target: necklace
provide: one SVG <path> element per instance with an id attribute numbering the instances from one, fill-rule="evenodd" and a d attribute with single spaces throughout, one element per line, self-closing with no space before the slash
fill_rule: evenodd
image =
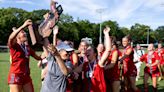
<path id="1" fill-rule="evenodd" d="M 90 62 L 89 65 L 88 77 L 92 78 L 93 76 L 94 71 L 96 63 L 96 61 L 95 59 L 93 66 L 92 66 Z"/>

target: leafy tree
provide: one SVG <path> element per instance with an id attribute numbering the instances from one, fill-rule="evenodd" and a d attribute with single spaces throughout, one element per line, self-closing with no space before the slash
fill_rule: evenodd
<path id="1" fill-rule="evenodd" d="M 67 14 L 61 14 L 60 18 L 60 22 L 63 23 L 73 23 L 73 17 Z"/>
<path id="2" fill-rule="evenodd" d="M 58 23 L 59 27 L 59 33 L 58 38 L 62 39 L 63 40 L 70 40 L 74 42 L 76 47 L 78 47 L 79 43 L 82 38 L 87 37 L 92 38 L 93 42 L 95 46 L 99 43 L 99 23 L 91 23 L 90 21 L 86 20 L 80 20 L 74 21 L 72 16 L 71 16 L 67 14 L 62 14 L 60 17 L 60 22 Z M 35 10 L 31 12 L 26 11 L 22 9 L 14 8 L 3 8 L 1 9 L 0 10 L 0 35 L 1 39 L 0 40 L 0 44 L 4 44 L 5 45 L 7 43 L 8 37 L 12 31 L 12 27 L 17 27 L 21 26 L 26 19 L 32 19 L 33 23 L 35 23 L 40 24 L 43 19 L 43 15 L 50 11 L 48 10 L 43 10 L 45 9 L 39 10 Z M 145 25 L 136 23 L 137 24 L 132 25 L 130 29 L 129 29 L 125 27 L 119 27 L 118 22 L 109 20 L 102 23 L 102 31 L 106 25 L 111 27 L 111 31 L 110 35 L 116 37 L 117 42 L 118 41 L 121 41 L 122 37 L 123 37 L 128 34 L 130 34 L 131 35 L 134 42 L 135 43 L 146 43 L 147 41 L 147 37 L 148 31 L 150 34 L 150 42 L 161 41 L 163 41 L 164 39 L 163 34 L 164 36 L 164 26 L 159 26 L 154 32 L 149 26 Z M 50 40 L 52 41 L 52 36 L 51 34 Z"/>
<path id="3" fill-rule="evenodd" d="M 159 26 L 154 32 L 154 38 L 158 41 L 164 41 L 164 26 Z"/>
<path id="4" fill-rule="evenodd" d="M 131 26 L 131 28 L 129 32 L 129 33 L 131 36 L 134 43 L 146 43 L 147 37 L 147 32 L 150 31 L 151 31 L 149 26 L 144 25 L 136 23 L 135 25 Z M 150 36 L 150 38 L 151 38 L 151 37 Z"/>

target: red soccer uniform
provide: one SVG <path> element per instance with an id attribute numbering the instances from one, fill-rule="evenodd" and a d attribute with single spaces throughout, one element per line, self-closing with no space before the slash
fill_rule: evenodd
<path id="1" fill-rule="evenodd" d="M 88 76 L 89 76 L 89 71 L 88 73 L 89 69 L 89 63 L 87 62 L 85 62 L 83 68 L 84 73 L 84 77 L 83 81 L 84 85 L 83 84 L 84 87 L 83 92 L 106 92 L 106 86 L 104 76 L 104 68 L 100 67 L 97 63 L 97 62 L 92 65 L 93 67 L 93 75 L 90 79 Z"/>
<path id="2" fill-rule="evenodd" d="M 123 60 L 123 66 L 124 76 L 137 76 L 137 70 L 135 65 L 133 61 L 133 57 L 134 51 L 132 50 L 131 54 Z M 125 52 L 126 54 L 128 49 L 134 49 L 130 46 L 127 46 L 124 50 L 123 55 L 124 56 Z"/>
<path id="3" fill-rule="evenodd" d="M 116 63 L 113 68 L 105 70 L 105 78 L 111 82 L 111 81 L 115 81 L 119 80 L 120 74 L 119 66 L 118 65 L 118 61 L 116 61 Z M 119 59 L 119 57 L 121 54 L 122 53 L 118 50 L 113 50 L 110 55 L 108 59 L 110 59 L 107 61 L 109 61 L 107 65 L 111 63 L 111 60 L 114 52 L 117 52 L 118 53 L 118 57 Z M 118 59 L 117 59 L 117 60 L 118 60 Z"/>
<path id="4" fill-rule="evenodd" d="M 156 51 L 154 52 L 158 53 L 158 54 L 160 58 L 160 64 L 164 65 L 164 49 L 156 49 Z"/>
<path id="5" fill-rule="evenodd" d="M 11 46 L 9 46 L 11 58 L 12 61 L 10 67 L 8 78 L 8 83 L 11 84 L 18 84 L 22 85 L 26 83 L 31 81 L 31 79 L 29 75 L 30 75 L 29 60 L 29 56 L 32 55 L 32 57 L 35 53 L 29 46 L 25 46 L 26 50 L 26 55 L 24 49 L 17 43 Z"/>
<path id="6" fill-rule="evenodd" d="M 158 76 L 159 76 L 159 70 L 157 65 L 156 65 L 154 66 L 153 66 L 150 68 L 146 66 L 144 70 L 144 72 L 149 74 L 153 76 L 153 77 Z M 152 54 L 150 60 L 151 58 L 152 64 L 156 62 L 156 60 L 159 60 L 160 59 L 157 53 L 156 52 L 152 52 L 154 53 Z M 140 59 L 140 60 L 145 62 L 146 64 L 150 63 L 148 61 L 148 54 L 144 54 Z"/>

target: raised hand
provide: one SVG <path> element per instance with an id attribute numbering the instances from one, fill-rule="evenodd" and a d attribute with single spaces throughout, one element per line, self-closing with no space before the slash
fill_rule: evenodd
<path id="1" fill-rule="evenodd" d="M 49 17 L 49 13 L 47 13 L 43 15 L 43 16 L 46 21 Z"/>
<path id="2" fill-rule="evenodd" d="M 104 34 L 108 34 L 110 31 L 110 27 L 106 26 L 106 27 L 103 31 Z"/>
<path id="3" fill-rule="evenodd" d="M 56 46 L 54 46 L 51 44 L 47 46 L 48 51 L 52 54 L 54 55 L 58 55 L 58 52 L 56 48 L 54 47 Z"/>
<path id="4" fill-rule="evenodd" d="M 82 72 L 83 67 L 84 63 L 81 64 L 73 70 L 74 72 L 78 73 Z"/>
<path id="5" fill-rule="evenodd" d="M 58 26 L 55 26 L 53 29 L 53 34 L 56 35 L 58 34 L 58 30 L 59 30 Z"/>
<path id="6" fill-rule="evenodd" d="M 14 31 L 18 28 L 15 27 L 13 27 L 12 30 Z"/>
<path id="7" fill-rule="evenodd" d="M 32 25 L 32 23 L 31 19 L 29 19 L 25 21 L 23 25 L 23 27 L 25 27 L 29 25 Z"/>

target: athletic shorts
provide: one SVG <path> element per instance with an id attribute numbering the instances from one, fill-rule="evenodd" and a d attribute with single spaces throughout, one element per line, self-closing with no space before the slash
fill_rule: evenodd
<path id="1" fill-rule="evenodd" d="M 105 74 L 105 80 L 108 82 L 110 81 L 110 83 L 115 81 L 120 81 L 120 75 L 116 73 L 108 73 L 108 77 L 107 74 Z M 106 73 L 106 72 L 105 72 Z"/>
<path id="2" fill-rule="evenodd" d="M 128 62 L 130 63 L 127 62 L 124 62 L 123 65 L 123 76 L 128 77 L 136 77 L 137 75 L 137 70 L 136 66 L 132 63 Z M 131 60 L 131 62 L 132 62 L 132 61 Z"/>
<path id="3" fill-rule="evenodd" d="M 30 82 L 32 82 L 32 80 L 30 76 L 30 75 L 22 73 L 19 74 L 11 73 L 8 75 L 8 84 L 13 84 L 24 85 Z"/>
<path id="4" fill-rule="evenodd" d="M 124 72 L 123 76 L 136 77 L 137 75 L 137 69 L 135 68 L 131 68 L 133 69 L 130 69 L 126 72 Z"/>
<path id="5" fill-rule="evenodd" d="M 146 73 L 150 75 L 152 77 L 159 77 L 160 74 L 158 69 L 152 72 L 152 73 L 151 75 L 150 70 L 147 69 L 149 68 L 145 68 L 144 71 L 144 73 Z"/>

